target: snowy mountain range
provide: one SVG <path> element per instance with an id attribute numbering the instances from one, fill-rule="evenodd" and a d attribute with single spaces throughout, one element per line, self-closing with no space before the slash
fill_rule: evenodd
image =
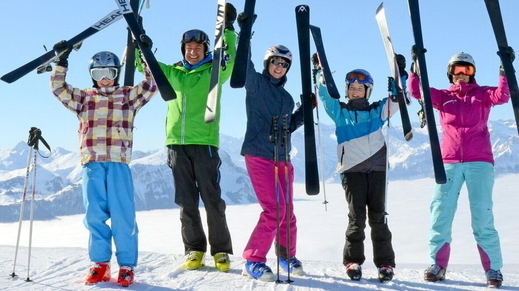
<path id="1" fill-rule="evenodd" d="M 48 158 L 37 157 L 35 220 L 45 220 L 59 216 L 83 213 L 81 189 L 81 170 L 78 153 L 55 147 Z M 175 192 L 171 171 L 166 164 L 166 149 L 158 149 L 150 152 L 134 151 L 131 166 L 135 187 L 135 195 L 137 210 L 176 208 L 173 197 Z M 390 127 L 388 142 L 389 146 L 390 180 L 411 180 L 432 177 L 433 173 L 427 130 L 414 125 L 414 138 L 409 142 L 405 141 L 400 127 Z M 25 142 L 21 142 L 11 149 L 0 151 L 0 222 L 8 222 L 18 220 L 30 149 Z M 222 178 L 221 183 L 222 195 L 228 205 L 254 203 L 256 199 L 245 168 L 244 160 L 240 153 L 242 139 L 222 135 L 220 143 L 221 168 Z M 490 121 L 491 136 L 496 163 L 495 162 L 496 175 L 519 172 L 519 139 L 515 122 L 508 120 Z M 335 172 L 336 160 L 334 125 L 320 125 L 321 138 L 324 180 L 328 183 L 340 183 L 340 176 Z M 302 129 L 292 135 L 293 145 L 291 155 L 295 170 L 296 183 L 304 183 L 304 138 Z M 29 199 L 33 174 L 30 172 L 27 198 Z M 319 157 L 319 142 L 317 141 Z M 47 154 L 42 149 L 42 155 Z"/>

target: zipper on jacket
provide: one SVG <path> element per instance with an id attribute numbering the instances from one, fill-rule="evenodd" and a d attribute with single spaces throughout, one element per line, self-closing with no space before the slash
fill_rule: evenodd
<path id="1" fill-rule="evenodd" d="M 345 152 L 344 147 L 343 145 L 342 147 L 342 151 L 340 160 L 340 164 L 342 167 L 343 163 L 343 160 Z"/>
<path id="2" fill-rule="evenodd" d="M 183 95 L 182 106 L 181 126 L 181 131 L 180 136 L 181 138 L 180 143 L 183 144 L 185 143 L 185 134 L 186 120 L 186 116 L 187 100 L 185 92 Z"/>

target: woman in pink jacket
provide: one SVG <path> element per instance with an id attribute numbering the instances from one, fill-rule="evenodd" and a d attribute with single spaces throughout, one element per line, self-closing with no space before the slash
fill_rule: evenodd
<path id="1" fill-rule="evenodd" d="M 451 84 L 450 88 L 441 90 L 430 87 L 431 99 L 434 107 L 439 111 L 440 123 L 442 128 L 441 147 L 443 161 L 447 177 L 447 184 L 436 184 L 430 209 L 432 224 L 429 245 L 431 266 L 425 270 L 424 279 L 432 282 L 445 279 L 445 274 L 449 259 L 452 236 L 452 225 L 457 206 L 457 202 L 462 185 L 466 183 L 470 205 L 473 231 L 489 287 L 500 287 L 503 279 L 500 269 L 503 265 L 499 237 L 494 225 L 492 194 L 494 179 L 494 163 L 489 130 L 487 126 L 490 110 L 493 106 L 507 103 L 510 98 L 509 88 L 502 67 L 498 87 L 479 86 L 475 79 L 476 66 L 472 56 L 464 52 L 453 55 L 449 62 L 447 70 L 447 76 Z M 420 81 L 413 62 L 408 87 L 413 97 L 420 100 Z M 513 49 L 510 54 L 513 57 Z"/>

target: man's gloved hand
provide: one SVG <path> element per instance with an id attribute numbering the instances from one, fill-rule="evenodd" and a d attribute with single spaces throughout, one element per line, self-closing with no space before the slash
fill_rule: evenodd
<path id="1" fill-rule="evenodd" d="M 68 45 L 67 41 L 66 40 L 62 40 L 54 45 L 53 48 L 57 57 L 56 61 L 57 65 L 65 67 L 68 67 L 68 59 L 69 55 L 72 50 L 72 46 Z"/>
<path id="2" fill-rule="evenodd" d="M 243 24 L 249 17 L 247 13 L 243 12 L 242 12 L 238 14 L 237 18 L 238 26 L 241 28 Z M 254 25 L 255 19 L 256 21 L 257 16 L 255 13 L 253 16 L 252 22 Z"/>
<path id="3" fill-rule="evenodd" d="M 228 29 L 233 31 L 235 30 L 233 25 L 237 17 L 237 14 L 236 9 L 231 3 L 227 2 L 225 8 L 225 29 Z"/>

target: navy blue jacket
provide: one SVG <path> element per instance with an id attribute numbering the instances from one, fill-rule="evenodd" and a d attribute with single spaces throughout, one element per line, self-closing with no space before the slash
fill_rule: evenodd
<path id="1" fill-rule="evenodd" d="M 248 155 L 257 156 L 273 160 L 274 158 L 274 144 L 270 142 L 270 137 L 272 133 L 272 116 L 279 116 L 278 121 L 278 156 L 279 161 L 285 161 L 285 149 L 282 145 L 281 140 L 283 136 L 282 126 L 283 122 L 283 115 L 287 115 L 287 137 L 285 142 L 289 153 L 291 148 L 291 133 L 293 132 L 303 124 L 303 111 L 298 108 L 293 114 L 295 105 L 292 97 L 285 89 L 283 85 L 286 83 L 286 75 L 280 79 L 274 79 L 265 69 L 261 74 L 255 71 L 254 64 L 249 60 L 245 85 L 246 93 L 246 103 L 247 125 L 245 136 L 241 152 L 242 155 Z"/>

